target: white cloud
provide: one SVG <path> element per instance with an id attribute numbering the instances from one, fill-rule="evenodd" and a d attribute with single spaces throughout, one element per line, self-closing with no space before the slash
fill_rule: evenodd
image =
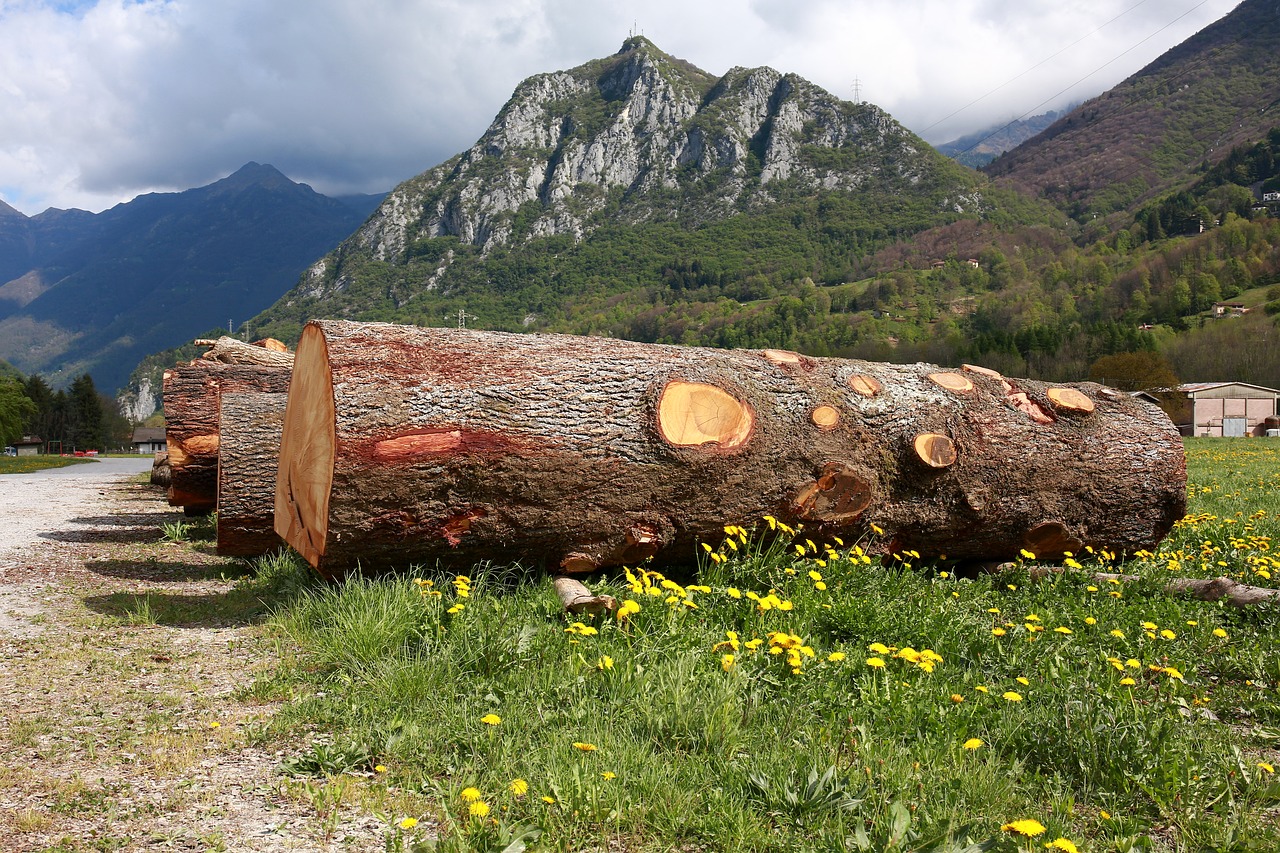
<path id="1" fill-rule="evenodd" d="M 1104 90 L 1231 9 L 1236 0 L 1081 0 L 1072 4 L 1034 0 L 807 0 L 658 0 L 636 6 L 599 0 L 381 0 L 0 0 L 0 171 L 0 198 L 30 214 L 49 206 L 100 209 L 146 191 L 182 189 L 216 180 L 251 159 L 269 164 L 328 193 L 383 190 L 445 159 L 474 142 L 520 80 L 533 73 L 567 68 L 614 52 L 634 26 L 666 51 L 718 75 L 734 65 L 768 65 L 805 76 L 843 98 L 852 98 L 855 77 L 864 96 L 934 142 Z M 1192 14 L 1052 103 L 1041 103 L 1197 5 Z M 938 120 L 999 86 L 999 91 L 942 123 Z M 1010 80 L 1078 39 L 1080 43 L 1031 72 Z M 1090 32 L 1136 4 L 1135 8 L 1094 35 Z"/>

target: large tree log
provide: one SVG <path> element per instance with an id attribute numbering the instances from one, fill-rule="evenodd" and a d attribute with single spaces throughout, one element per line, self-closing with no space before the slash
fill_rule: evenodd
<path id="1" fill-rule="evenodd" d="M 228 364 L 256 365 L 291 369 L 294 355 L 280 341 L 269 338 L 250 343 L 243 342 L 228 336 L 223 336 L 217 339 L 196 339 L 194 345 L 210 347 L 208 351 L 201 355 L 202 359 Z"/>
<path id="2" fill-rule="evenodd" d="M 218 451 L 220 442 L 218 430 L 220 393 L 241 391 L 287 392 L 290 373 L 289 368 L 222 363 L 197 359 L 164 372 L 162 393 L 166 425 L 166 442 L 171 472 L 168 496 L 170 505 L 183 507 L 189 515 L 208 514 L 216 508 Z"/>
<path id="3" fill-rule="evenodd" d="M 283 545 L 274 529 L 274 499 L 279 446 L 287 397 L 285 393 L 239 392 L 225 391 L 219 397 L 219 449 L 217 467 L 217 553 L 221 555 L 248 557 L 261 556 Z"/>
<path id="4" fill-rule="evenodd" d="M 728 351 L 639 344 L 608 339 L 510 334 L 317 320 L 303 328 L 282 435 L 275 513 L 277 532 L 323 574 L 333 577 L 359 566 L 372 569 L 418 562 L 539 561 L 563 573 L 644 561 L 690 561 L 698 541 L 719 541 L 725 524 L 750 526 L 766 515 L 881 552 L 911 551 L 954 558 L 1003 559 L 1026 547 L 1045 557 L 1090 545 L 1123 553 L 1154 546 L 1185 511 L 1185 466 L 1180 436 L 1160 409 L 1098 385 L 1060 386 L 1001 377 L 984 369 L 959 370 L 806 357 L 785 351 Z"/>

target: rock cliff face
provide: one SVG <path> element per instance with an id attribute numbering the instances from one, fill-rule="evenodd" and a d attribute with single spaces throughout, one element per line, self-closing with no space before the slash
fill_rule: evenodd
<path id="1" fill-rule="evenodd" d="M 844 102 L 801 78 L 766 68 L 735 68 L 718 79 L 660 51 L 644 38 L 631 38 L 616 55 L 566 71 L 536 75 L 521 83 L 482 137 L 469 150 L 396 188 L 366 224 L 334 254 L 314 265 L 298 291 L 316 299 L 346 288 L 342 259 L 353 253 L 391 264 L 404 263 L 424 241 L 447 236 L 483 251 L 544 236 L 566 233 L 579 240 L 604 221 L 632 224 L 674 218 L 692 226 L 766 205 L 784 196 L 835 190 L 856 191 L 870 184 L 906 193 L 926 177 L 939 177 L 938 155 L 876 106 Z M 958 181 L 942 194 L 946 210 L 972 211 L 982 205 L 971 184 Z M 454 257 L 445 251 L 421 284 L 429 288 Z"/>

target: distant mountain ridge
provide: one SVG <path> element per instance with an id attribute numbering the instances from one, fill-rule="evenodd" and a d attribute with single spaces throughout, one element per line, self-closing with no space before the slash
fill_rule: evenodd
<path id="1" fill-rule="evenodd" d="M 993 126 L 936 146 L 941 153 L 964 165 L 974 168 L 981 168 L 997 157 L 1039 134 L 1074 106 L 1062 111 L 1053 110 L 1025 119 L 1019 119 Z"/>
<path id="2" fill-rule="evenodd" d="M 1280 106 L 1280 0 L 1244 0 L 1232 12 L 1166 53 L 1106 93 L 1077 107 L 1037 136 L 991 162 L 983 171 L 1033 196 L 1044 198 L 1082 222 L 1121 210 L 1132 210 L 1154 195 L 1190 183 L 1201 164 L 1212 165 L 1234 146 L 1259 142 L 1278 121 L 1276 108 Z"/>
<path id="3" fill-rule="evenodd" d="M 121 387 L 140 358 L 151 352 L 177 345 L 220 324 L 237 323 L 263 309 L 290 286 L 305 266 L 356 228 L 379 199 L 355 197 L 350 204 L 331 199 L 291 180 L 270 165 L 249 163 L 225 179 L 180 193 L 149 193 L 100 213 L 52 209 L 28 218 L 7 205 L 0 209 L 0 356 L 25 373 L 41 373 L 55 386 L 65 385 L 74 375 L 88 371 L 103 391 Z"/>

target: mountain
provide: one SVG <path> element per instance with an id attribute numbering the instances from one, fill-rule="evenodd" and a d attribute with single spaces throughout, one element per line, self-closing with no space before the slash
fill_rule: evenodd
<path id="1" fill-rule="evenodd" d="M 241 321 L 266 307 L 287 290 L 307 264 L 352 232 L 368 213 L 374 199 L 359 196 L 350 204 L 331 199 L 291 180 L 269 165 L 250 163 L 228 177 L 207 186 L 176 193 L 147 194 L 98 214 L 52 209 L 28 218 L 6 205 L 0 213 L 0 356 L 26 373 L 41 373 L 56 387 L 87 371 L 104 391 L 122 386 L 142 355 L 183 343 L 213 327 Z"/>
<path id="2" fill-rule="evenodd" d="M 998 156 L 1039 134 L 1065 113 L 1065 111 L 1050 111 L 1027 119 L 1017 119 L 1001 125 L 996 125 L 937 146 L 940 152 L 956 161 L 972 168 L 981 168 Z"/>
<path id="3" fill-rule="evenodd" d="M 1230 13 L 1165 54 L 1111 90 L 1077 107 L 1037 136 L 991 162 L 984 171 L 1001 182 L 1047 200 L 1080 221 L 1136 207 L 1156 195 L 1187 184 L 1202 165 L 1212 165 L 1236 145 L 1257 143 L 1278 120 L 1276 107 L 1280 105 L 1280 0 L 1245 0 Z"/>
<path id="4" fill-rule="evenodd" d="M 314 265 L 279 303 L 251 323 L 255 333 L 291 338 L 309 316 L 338 316 L 437 324 L 460 310 L 480 315 L 486 328 L 601 331 L 593 318 L 598 302 L 667 279 L 680 279 L 680 287 L 733 283 L 746 299 L 780 280 L 848 281 L 862 255 L 904 235 L 961 217 L 1008 217 L 1002 206 L 1013 194 L 988 193 L 979 175 L 951 162 L 872 104 L 845 102 L 800 77 L 766 68 L 735 68 L 718 78 L 664 53 L 642 36 L 628 39 L 617 54 L 565 71 L 535 75 L 520 84 L 484 134 L 470 149 L 395 188 L 361 229 Z"/>

